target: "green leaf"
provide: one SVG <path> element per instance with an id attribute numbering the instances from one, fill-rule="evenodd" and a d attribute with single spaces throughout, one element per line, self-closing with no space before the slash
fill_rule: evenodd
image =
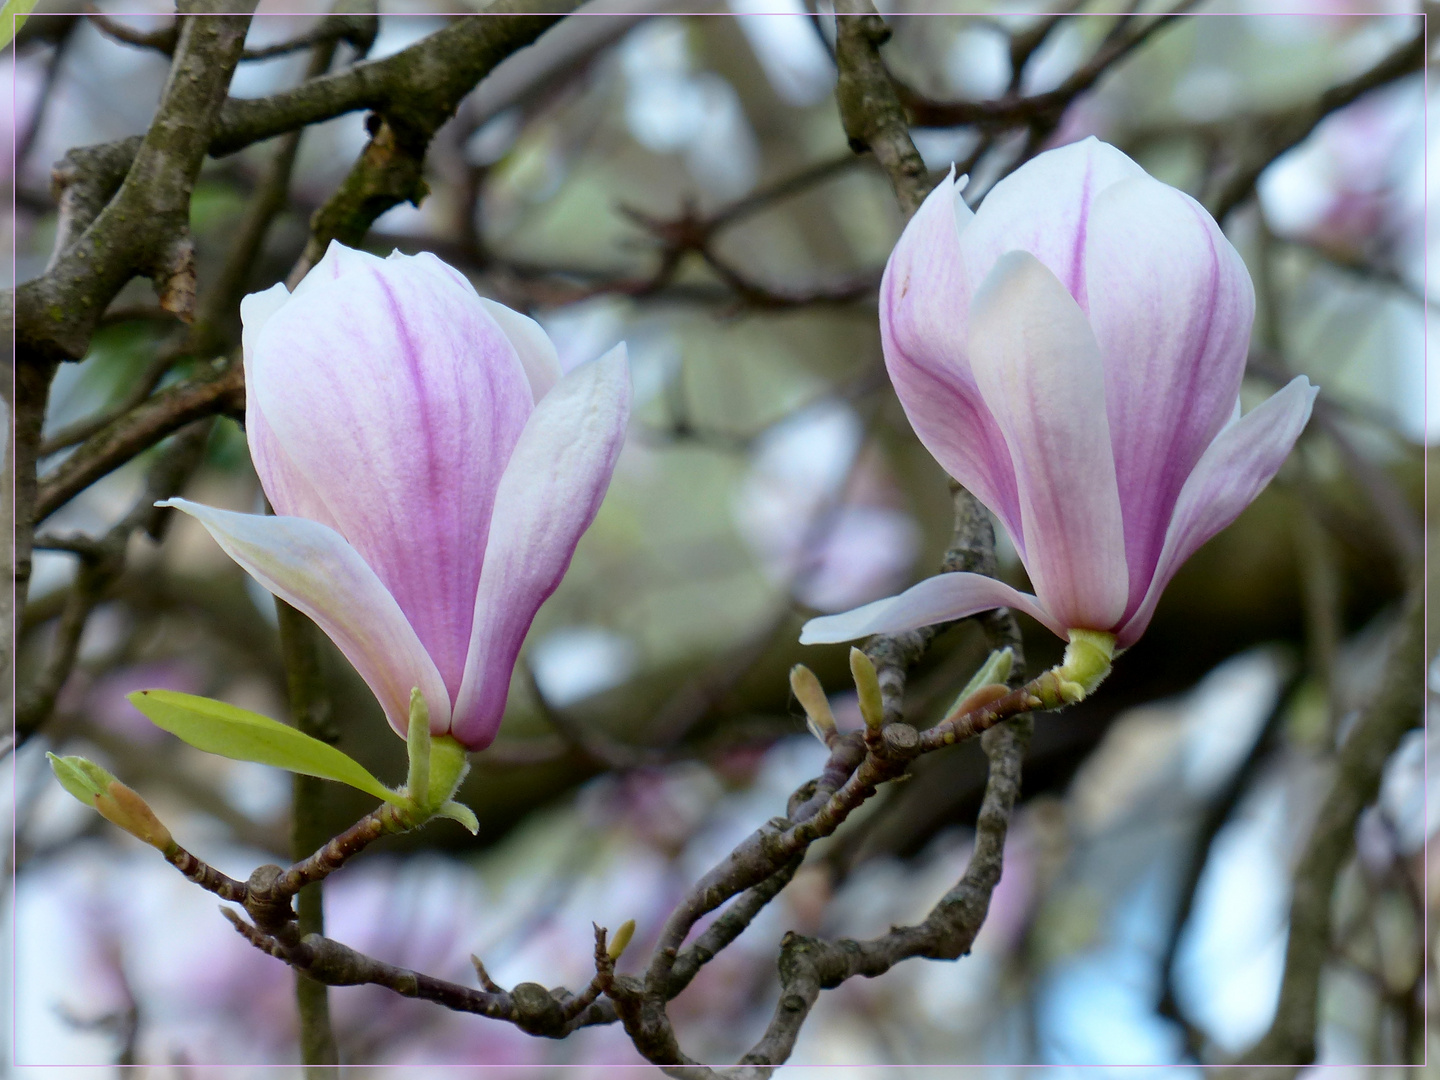
<path id="1" fill-rule="evenodd" d="M 430 782 L 431 735 L 428 709 L 422 693 L 418 688 L 412 688 L 409 710 L 407 745 L 409 764 L 405 792 L 413 802 L 428 801 Z"/>
<path id="2" fill-rule="evenodd" d="M 459 823 L 473 835 L 478 834 L 478 819 L 470 808 L 458 802 L 451 800 L 443 803 L 435 812 L 435 816 L 448 818 Z"/>
<path id="3" fill-rule="evenodd" d="M 82 757 L 76 756 L 60 757 L 47 751 L 46 756 L 58 781 L 65 790 L 86 806 L 94 809 L 96 796 L 103 794 L 115 778 L 104 769 Z"/>
<path id="4" fill-rule="evenodd" d="M 10 43 L 26 20 L 36 4 L 37 0 L 6 0 L 0 11 L 0 49 Z"/>
<path id="5" fill-rule="evenodd" d="M 268 717 L 215 700 L 170 690 L 138 690 L 127 697 L 153 723 L 201 750 L 234 759 L 261 763 L 298 773 L 338 781 L 394 804 L 407 805 L 406 797 L 387 788 L 359 763 L 334 747 Z"/>
<path id="6" fill-rule="evenodd" d="M 975 673 L 957 697 L 946 715 L 953 714 L 959 706 L 982 687 L 993 684 L 1003 684 L 1008 678 L 1013 664 L 1014 656 L 1013 651 L 1008 648 L 992 651 L 985 662 Z"/>

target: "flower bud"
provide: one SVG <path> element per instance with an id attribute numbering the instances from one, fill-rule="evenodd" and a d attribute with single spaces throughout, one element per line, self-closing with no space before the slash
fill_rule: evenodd
<path id="1" fill-rule="evenodd" d="M 410 689 L 422 689 L 434 735 L 448 734 L 469 750 L 484 749 L 499 729 L 516 656 L 539 607 L 554 592 L 601 503 L 624 439 L 631 400 L 625 346 L 563 373 L 554 345 L 534 320 L 477 295 L 465 276 L 428 253 L 379 259 L 336 242 L 292 294 L 282 284 L 242 300 L 247 439 L 260 481 L 276 512 L 272 517 L 238 514 L 177 499 L 167 503 L 197 518 L 230 556 L 268 590 L 314 619 L 371 687 L 396 732 L 408 735 Z"/>
<path id="2" fill-rule="evenodd" d="M 790 683 L 792 692 L 806 713 L 808 730 L 823 744 L 828 745 L 836 730 L 836 724 L 826 695 L 818 679 L 806 665 L 797 664 L 790 671 Z"/>
<path id="3" fill-rule="evenodd" d="M 164 852 L 175 844 L 170 832 L 138 794 L 118 780 L 106 770 L 85 758 L 77 756 L 60 757 L 47 753 L 53 772 L 62 786 L 79 801 L 91 806 L 107 820 L 144 842 Z"/>
<path id="4" fill-rule="evenodd" d="M 883 698 L 878 679 L 878 675 L 871 659 L 859 647 L 852 647 L 849 656 L 851 672 L 857 689 L 861 714 L 868 728 L 878 731 L 884 724 Z"/>
<path id="5" fill-rule="evenodd" d="M 1010 689 L 1005 685 L 1013 665 L 1014 655 L 1012 649 L 1008 648 L 993 651 L 968 682 L 945 715 L 946 719 L 964 715 L 1003 697 Z"/>
<path id="6" fill-rule="evenodd" d="M 990 683 L 980 687 L 972 693 L 959 697 L 944 719 L 964 716 L 982 708 L 1006 696 L 1010 689 L 1003 684 Z"/>
<path id="7" fill-rule="evenodd" d="M 987 685 L 997 683 L 1004 684 L 1010 676 L 1014 662 L 1014 653 L 1011 648 L 1006 648 L 992 651 L 986 660 L 974 674 L 960 694 L 960 698 L 966 697 Z"/>
<path id="8" fill-rule="evenodd" d="M 1120 151 L 1092 138 L 1040 153 L 993 186 L 973 213 L 953 175 L 937 185 L 910 221 L 889 259 L 878 298 L 886 370 L 917 436 L 947 472 L 993 512 L 1014 542 L 1035 593 L 1023 593 L 992 577 L 968 572 L 942 573 L 892 597 L 806 623 L 801 643 L 820 644 L 913 630 L 1004 606 L 1024 612 L 1066 640 L 1074 628 L 1110 633 L 1126 649 L 1144 633 L 1166 585 L 1186 559 L 1238 516 L 1277 472 L 1309 418 L 1316 390 L 1302 375 L 1242 418 L 1238 407 L 1254 312 L 1254 291 L 1243 260 L 1205 209 L 1188 195 L 1152 177 Z"/>
<path id="9" fill-rule="evenodd" d="M 85 758 L 78 756 L 59 757 L 47 752 L 52 771 L 63 788 L 83 804 L 93 805 L 94 799 L 107 789 L 109 784 L 115 781 L 115 777 L 106 770 Z"/>
<path id="10" fill-rule="evenodd" d="M 635 920 L 631 919 L 621 925 L 616 931 L 607 948 L 607 954 L 612 961 L 618 960 L 631 941 L 636 928 Z"/>
<path id="11" fill-rule="evenodd" d="M 174 844 L 170 831 L 157 817 L 145 801 L 132 789 L 115 779 L 105 793 L 96 800 L 96 808 L 105 818 L 137 838 L 163 852 L 168 851 Z"/>

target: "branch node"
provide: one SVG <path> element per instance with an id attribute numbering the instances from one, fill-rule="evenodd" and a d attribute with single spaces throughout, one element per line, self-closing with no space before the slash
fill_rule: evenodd
<path id="1" fill-rule="evenodd" d="M 557 1032 L 564 1026 L 566 1019 L 563 1008 L 550 991 L 538 983 L 526 982 L 515 985 L 510 994 L 514 1007 L 513 1023 L 528 1034 L 543 1036 Z"/>
<path id="2" fill-rule="evenodd" d="M 295 916 L 291 903 L 292 892 L 285 891 L 283 887 L 284 870 L 275 864 L 266 864 L 255 868 L 246 883 L 245 909 L 257 926 L 267 931 L 278 929 L 293 920 Z"/>
<path id="3" fill-rule="evenodd" d="M 187 230 L 172 240 L 166 249 L 154 272 L 154 282 L 161 309 L 175 315 L 187 324 L 194 321 L 196 301 L 197 279 L 194 242 Z"/>

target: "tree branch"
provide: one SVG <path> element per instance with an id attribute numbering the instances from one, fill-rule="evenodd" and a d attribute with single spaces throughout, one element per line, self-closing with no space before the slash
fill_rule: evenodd
<path id="1" fill-rule="evenodd" d="M 1207 185 L 1201 201 L 1217 221 L 1221 221 L 1249 195 L 1260 174 L 1282 153 L 1303 141 L 1327 115 L 1351 103 L 1364 94 L 1422 68 L 1424 61 L 1424 33 L 1397 48 L 1368 70 L 1323 92 L 1317 99 L 1281 113 L 1242 119 L 1222 145 L 1233 152 L 1230 161 L 1217 171 Z"/>
<path id="2" fill-rule="evenodd" d="M 879 46 L 889 39 L 890 31 L 868 0 L 836 0 L 836 58 L 838 69 L 836 96 L 844 130 L 855 153 L 872 152 L 890 179 L 906 220 L 918 209 L 931 187 L 925 164 L 910 138 L 907 121 L 879 52 Z"/>
<path id="3" fill-rule="evenodd" d="M 1381 687 L 1359 717 L 1337 754 L 1335 775 L 1296 870 L 1289 917 L 1288 945 L 1279 1002 L 1271 1027 L 1242 1060 L 1251 1066 L 1305 1065 L 1314 1061 L 1321 977 L 1332 946 L 1331 906 L 1338 874 L 1354 849 L 1355 826 L 1362 810 L 1376 798 L 1386 763 L 1406 732 L 1421 724 L 1425 663 L 1423 586 L 1412 588 L 1394 632 Z M 1259 1075 L 1260 1071 L 1240 1068 L 1236 1076 Z"/>
<path id="4" fill-rule="evenodd" d="M 974 102 L 945 102 L 932 100 L 896 80 L 895 90 L 906 112 L 915 124 L 926 127 L 977 126 L 983 131 L 1001 131 L 1022 126 L 1050 131 L 1056 127 L 1065 111 L 1075 99 L 1093 87 L 1108 70 L 1148 40 L 1157 32 L 1195 7 L 1200 0 L 1184 0 L 1172 10 L 1164 13 L 1127 32 L 1128 17 L 1122 16 L 1114 31 L 1104 39 L 1091 58 L 1055 89 L 1026 97 L 1015 92 L 1023 68 L 1013 68 L 1012 92 L 1001 98 Z M 1021 66 L 1028 57 L 1029 40 L 1022 34 L 1012 38 L 1012 61 L 1018 58 Z M 1036 47 L 1054 26 L 1043 21 L 1035 29 L 1041 35 Z"/>
<path id="5" fill-rule="evenodd" d="M 378 118 L 371 123 L 371 140 L 337 191 L 312 217 L 309 241 L 287 284 L 294 288 L 334 240 L 356 247 L 379 215 L 405 201 L 418 206 L 429 190 L 423 178 L 425 156 L 435 131 L 453 115 L 460 102 L 491 69 L 511 54 L 529 44 L 580 2 L 571 0 L 498 0 L 481 16 L 462 19 L 406 51 L 362 68 L 371 69 L 370 81 L 382 80 L 384 95 L 372 104 Z M 314 80 L 298 89 L 316 87 L 326 80 Z"/>
<path id="6" fill-rule="evenodd" d="M 210 151 L 216 158 L 233 153 L 254 142 L 355 111 L 372 109 L 404 132 L 432 132 L 451 115 L 460 98 L 505 57 L 529 44 L 578 5 L 578 0 L 498 0 L 478 16 L 462 18 L 416 44 L 383 59 L 355 65 L 345 70 L 262 99 L 230 99 L 225 103 Z"/>
<path id="7" fill-rule="evenodd" d="M 254 264 L 273 221 L 288 202 L 290 182 L 303 133 L 302 128 L 282 136 L 263 177 L 249 200 L 220 273 L 204 296 L 186 349 L 201 355 L 223 349 L 222 326 L 238 307 Z M 341 35 L 332 34 L 320 38 L 310 57 L 305 76 L 306 81 L 323 76 L 332 64 Z M 326 18 L 342 20 L 346 26 L 358 27 L 367 52 L 378 30 L 378 16 L 372 11 L 365 14 L 330 15 Z"/>
<path id="8" fill-rule="evenodd" d="M 152 278 L 163 307 L 187 319 L 193 314 L 195 279 L 193 242 L 189 233 L 190 195 L 249 27 L 251 7 L 241 6 L 242 14 L 216 14 L 232 6 L 216 0 L 200 0 L 185 6 L 174 60 L 155 116 L 113 198 L 43 276 L 19 287 L 13 297 L 19 358 L 78 359 L 85 354 L 97 320 L 122 286 L 137 272 Z"/>
<path id="9" fill-rule="evenodd" d="M 244 370 L 239 362 L 221 362 L 217 368 L 174 384 L 110 423 L 88 439 L 39 482 L 32 517 L 38 523 L 85 488 L 190 421 L 222 412 L 244 413 Z M 22 365 L 16 378 L 29 367 Z"/>
<path id="10" fill-rule="evenodd" d="M 25 602 L 30 575 L 33 529 L 48 511 L 40 512 L 37 468 L 44 416 L 57 360 L 83 355 L 100 314 L 138 266 L 156 277 L 163 302 L 171 311 L 188 312 L 193 281 L 193 257 L 188 238 L 189 198 L 209 134 L 241 46 L 249 15 L 188 17 L 179 51 L 150 129 L 143 140 L 127 140 L 121 147 L 72 152 L 56 175 L 61 209 L 55 256 L 43 277 L 4 294 L 0 316 L 15 329 L 15 371 L 13 399 L 13 569 L 15 610 Z M 79 173 L 94 165 L 94 175 L 82 180 Z M 188 415 L 167 429 L 168 433 L 194 417 Z"/>
<path id="11" fill-rule="evenodd" d="M 511 1019 L 513 1008 L 507 996 L 474 990 L 365 956 L 339 943 L 317 934 L 301 936 L 292 922 L 272 931 L 247 923 L 234 909 L 222 908 L 222 913 L 251 944 L 290 965 L 322 985 L 339 986 L 371 984 L 385 987 L 403 996 L 433 1001 L 453 1010 L 476 1013 L 496 1019 Z"/>
<path id="12" fill-rule="evenodd" d="M 823 989 L 831 989 L 856 976 L 878 977 L 903 960 L 916 957 L 952 961 L 968 953 L 987 915 L 990 898 L 1001 877 L 1004 845 L 1011 814 L 1019 794 L 1021 765 L 1034 723 L 1028 714 L 1013 723 L 991 731 L 982 739 L 990 770 L 970 861 L 962 878 L 917 926 L 894 928 L 878 938 L 861 941 L 849 939 L 826 941 L 789 933 L 782 942 L 779 966 L 781 988 L 776 1010 L 764 1035 L 740 1063 L 757 1068 L 726 1071 L 726 1077 L 764 1078 L 789 1058 L 800 1030 Z"/>
<path id="13" fill-rule="evenodd" d="M 155 507 L 155 502 L 175 497 L 200 463 L 213 425 L 201 420 L 182 433 L 151 468 L 143 492 L 131 511 L 103 537 L 38 538 L 37 547 L 69 551 L 80 556 L 81 564 L 62 611 L 49 659 L 32 686 L 27 698 L 18 703 L 15 718 L 17 744 L 23 743 L 50 717 L 59 694 L 74 667 L 82 635 L 91 612 L 124 570 L 130 536 L 142 530 L 159 540 L 173 512 Z"/>
<path id="14" fill-rule="evenodd" d="M 243 49 L 240 58 L 242 62 L 267 60 L 317 46 L 327 46 L 332 50 L 341 41 L 350 43 L 361 58 L 368 54 L 378 31 L 378 23 L 374 11 L 366 12 L 332 12 L 321 17 L 315 26 L 291 39 L 267 46 Z M 180 30 L 180 21 L 151 31 L 143 31 L 115 21 L 102 12 L 92 3 L 86 3 L 85 12 L 92 24 L 106 36 L 118 42 L 170 56 L 175 52 Z"/>
<path id="15" fill-rule="evenodd" d="M 330 716 L 330 702 L 324 681 L 315 625 L 303 614 L 277 597 L 275 602 L 292 722 L 299 731 L 332 744 L 339 740 Z M 338 1048 L 331 1022 L 326 986 L 297 971 L 296 994 L 300 1030 L 301 1058 L 308 1077 L 324 1078 L 323 1067 L 339 1064 Z M 324 820 L 325 780 L 297 773 L 292 777 L 291 858 L 301 859 L 327 842 Z M 317 880 L 302 887 L 296 898 L 298 932 L 303 935 L 324 933 L 322 883 Z"/>

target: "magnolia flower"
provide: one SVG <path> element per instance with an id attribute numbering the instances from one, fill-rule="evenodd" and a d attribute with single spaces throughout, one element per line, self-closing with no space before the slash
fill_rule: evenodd
<path id="1" fill-rule="evenodd" d="M 1307 421 L 1317 391 L 1301 376 L 1241 419 L 1238 398 L 1254 309 L 1253 289 L 1243 262 L 1208 213 L 1189 196 L 1150 177 L 1123 153 L 1093 138 L 1039 155 L 993 188 L 977 214 L 968 209 L 952 176 L 935 189 L 904 231 L 886 267 L 880 303 L 883 352 L 895 389 L 920 440 L 947 471 L 991 510 L 1008 531 L 1035 587 L 1031 596 L 981 574 L 949 573 L 927 579 L 900 595 L 805 624 L 801 642 L 822 643 L 911 629 L 1006 605 L 1026 612 L 1066 640 L 1075 629 L 1113 636 L 1120 649 L 1141 636 L 1167 583 L 1190 554 L 1237 517 L 1276 473 Z"/>
<path id="2" fill-rule="evenodd" d="M 282 284 L 245 298 L 241 306 L 247 401 L 246 428 L 253 461 L 276 516 L 237 514 L 176 499 L 171 504 L 199 519 L 226 552 L 263 586 L 315 620 L 365 678 L 397 732 L 406 733 L 412 687 L 423 692 L 434 735 L 449 734 L 469 750 L 488 746 L 500 725 L 515 657 L 540 604 L 555 590 L 606 491 L 626 428 L 631 393 L 624 345 L 562 376 L 553 345 L 535 321 L 477 295 L 465 277 L 429 253 L 379 258 L 335 244 L 291 295 Z"/>

